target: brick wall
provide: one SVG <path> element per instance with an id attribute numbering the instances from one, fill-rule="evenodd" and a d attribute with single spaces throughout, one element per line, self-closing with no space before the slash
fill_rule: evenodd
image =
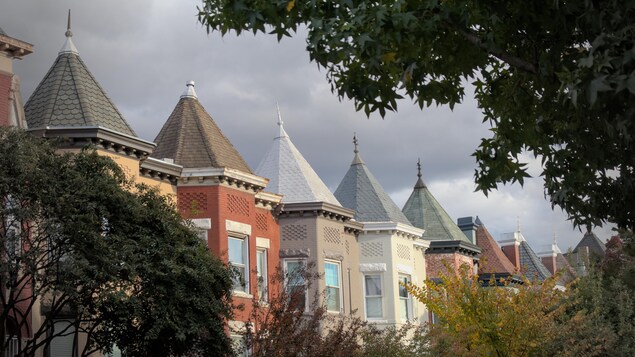
<path id="1" fill-rule="evenodd" d="M 435 278 L 448 274 L 448 268 L 457 273 L 459 272 L 459 268 L 465 263 L 471 270 L 473 267 L 473 257 L 468 256 L 457 253 L 428 253 L 425 255 L 427 276 L 428 279 Z"/>

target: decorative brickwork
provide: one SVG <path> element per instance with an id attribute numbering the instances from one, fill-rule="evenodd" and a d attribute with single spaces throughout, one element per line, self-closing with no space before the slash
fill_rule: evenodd
<path id="1" fill-rule="evenodd" d="M 247 217 L 249 217 L 249 203 L 246 199 L 239 196 L 234 195 L 230 194 L 227 194 L 227 208 L 231 213 Z"/>
<path id="2" fill-rule="evenodd" d="M 347 255 L 348 254 L 350 254 L 350 244 L 348 240 L 345 240 L 345 246 Z"/>
<path id="3" fill-rule="evenodd" d="M 471 268 L 473 267 L 473 262 L 471 257 L 456 253 L 443 253 L 439 254 L 426 254 L 425 257 L 427 274 L 428 278 L 437 278 L 442 275 L 446 275 L 449 273 L 446 265 L 451 269 L 449 270 L 458 273 L 461 265 L 466 264 Z"/>
<path id="4" fill-rule="evenodd" d="M 266 215 L 264 214 L 256 213 L 256 228 L 262 231 L 267 231 L 268 229 L 268 220 Z"/>
<path id="5" fill-rule="evenodd" d="M 324 227 L 323 232 L 325 241 L 329 243 L 336 244 L 341 244 L 341 235 L 340 231 L 336 228 L 330 227 Z"/>
<path id="6" fill-rule="evenodd" d="M 306 225 L 288 225 L 281 228 L 282 232 L 281 236 L 282 240 L 286 241 L 305 240 L 307 236 L 307 229 Z"/>
<path id="7" fill-rule="evenodd" d="M 362 243 L 360 244 L 360 248 L 361 252 L 364 257 L 379 257 L 383 256 L 383 246 L 381 242 L 365 242 L 367 243 Z"/>
<path id="8" fill-rule="evenodd" d="M 402 259 L 409 260 L 410 260 L 410 249 L 408 246 L 401 244 L 397 244 L 397 256 Z"/>
<path id="9" fill-rule="evenodd" d="M 196 215 L 203 211 L 207 210 L 208 206 L 207 198 L 205 193 L 201 192 L 184 192 L 178 194 L 178 207 L 179 211 L 183 214 L 187 214 Z"/>

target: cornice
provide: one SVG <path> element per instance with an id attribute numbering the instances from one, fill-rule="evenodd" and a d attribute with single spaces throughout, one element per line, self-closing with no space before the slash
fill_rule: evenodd
<path id="1" fill-rule="evenodd" d="M 257 193 L 263 190 L 266 186 L 269 180 L 263 177 L 248 173 L 238 170 L 224 167 L 218 168 L 207 167 L 209 168 L 184 168 L 179 180 L 179 184 L 188 185 L 204 185 L 208 184 L 219 185 L 225 185 L 230 187 L 234 187 Z"/>
<path id="2" fill-rule="evenodd" d="M 62 139 L 59 145 L 62 148 L 82 148 L 90 145 L 94 145 L 98 148 L 136 158 L 144 161 L 152 152 L 156 146 L 154 143 L 132 136 L 99 126 L 77 127 L 47 127 L 42 128 L 35 128 L 26 130 L 33 135 L 45 138 L 58 138 Z"/>
<path id="3" fill-rule="evenodd" d="M 421 239 L 425 230 L 408 225 L 396 222 L 363 222 L 363 230 L 365 233 L 372 232 L 387 232 L 391 234 L 395 234 L 406 237 L 410 239 L 416 240 Z"/>
<path id="4" fill-rule="evenodd" d="M 279 207 L 282 199 L 281 195 L 276 194 L 263 191 L 259 191 L 261 192 L 256 193 L 255 198 L 256 205 L 263 208 L 267 209 L 274 210 Z"/>
<path id="5" fill-rule="evenodd" d="M 140 169 L 140 175 L 156 179 L 157 178 L 161 180 L 169 180 L 172 184 L 176 184 L 178 179 L 180 176 L 183 168 L 179 165 L 150 157 L 147 158 L 147 159 L 141 162 Z"/>
<path id="6" fill-rule="evenodd" d="M 302 216 L 308 213 L 313 215 L 344 222 L 351 220 L 355 213 L 354 211 L 340 206 L 325 202 L 300 202 L 298 203 L 283 203 L 281 215 L 290 216 Z"/>
<path id="7" fill-rule="evenodd" d="M 458 253 L 466 255 L 471 256 L 475 259 L 479 259 L 476 257 L 481 253 L 481 249 L 476 245 L 459 240 L 446 240 L 442 241 L 430 241 L 430 245 L 425 254 L 435 254 L 454 253 L 458 252 Z"/>
<path id="8" fill-rule="evenodd" d="M 0 51 L 6 53 L 11 57 L 20 59 L 20 58 L 33 52 L 33 45 L 29 43 L 16 39 L 6 35 L 0 35 Z"/>

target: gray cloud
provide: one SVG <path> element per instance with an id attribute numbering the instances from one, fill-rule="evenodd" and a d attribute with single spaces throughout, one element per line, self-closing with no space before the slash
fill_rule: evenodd
<path id="1" fill-rule="evenodd" d="M 150 140 L 154 138 L 177 102 L 187 80 L 195 80 L 200 101 L 252 167 L 256 167 L 277 131 L 275 103 L 279 102 L 287 131 L 296 145 L 331 189 L 335 189 L 352 160 L 352 134 L 357 132 L 361 153 L 369 167 L 400 206 L 405 202 L 416 179 L 416 159 L 421 156 L 425 179 L 440 202 L 454 218 L 469 215 L 479 215 L 497 240 L 502 232 L 513 231 L 519 215 L 525 237 L 536 247 L 551 242 L 554 231 L 558 234 L 562 250 L 577 243 L 582 234 L 573 229 L 562 212 L 552 210 L 543 196 L 541 179 L 529 180 L 523 190 L 518 186 L 505 187 L 487 197 L 474 191 L 473 176 L 475 164 L 471 155 L 482 137 L 489 135 L 489 127 L 481 122 L 481 116 L 471 95 L 452 111 L 445 107 L 420 109 L 406 100 L 401 102 L 399 112 L 382 119 L 376 114 L 367 119 L 364 114 L 355 111 L 353 103 L 347 100 L 339 101 L 315 64 L 310 63 L 302 34 L 279 43 L 271 36 L 245 34 L 239 38 L 231 34 L 222 39 L 218 34 L 208 34 L 196 20 L 198 1 L 133 1 L 113 0 L 106 2 L 71 0 L 49 1 L 24 0 L 16 1 L 2 0 L 0 25 L 9 35 L 34 44 L 35 52 L 16 64 L 15 70 L 22 78 L 23 97 L 27 98 L 52 64 L 64 39 L 67 9 L 72 8 L 74 41 L 87 65 L 140 137 Z M 608 238 L 610 230 L 595 230 L 602 239 Z"/>

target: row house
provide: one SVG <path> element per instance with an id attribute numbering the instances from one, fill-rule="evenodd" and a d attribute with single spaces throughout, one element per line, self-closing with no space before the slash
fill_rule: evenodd
<path id="1" fill-rule="evenodd" d="M 427 310 L 424 305 L 410 295 L 402 285 L 409 283 L 421 285 L 427 277 L 425 252 L 430 243 L 423 239 L 424 230 L 412 225 L 383 188 L 362 159 L 359 153 L 357 140 L 354 136 L 354 156 L 350 166 L 336 190 L 334 195 L 343 206 L 355 211 L 354 219 L 363 225 L 358 236 L 359 250 L 359 271 L 363 283 L 361 293 L 364 299 L 364 318 L 380 327 L 399 326 L 409 321 L 426 322 L 428 318 Z"/>
<path id="2" fill-rule="evenodd" d="M 361 293 L 362 279 L 359 269 L 360 258 L 357 236 L 363 225 L 353 220 L 355 211 L 343 207 L 313 169 L 293 143 L 284 128 L 281 116 L 278 109 L 278 121 L 279 131 L 270 148 L 261 161 L 256 171 L 260 175 L 270 179 L 267 191 L 282 195 L 283 205 L 278 216 L 280 227 L 280 257 L 283 268 L 289 277 L 287 282 L 289 291 L 303 291 L 299 302 L 308 313 L 311 303 L 315 302 L 326 307 L 328 314 L 355 314 L 360 317 L 364 309 Z M 300 267 L 314 267 L 306 273 L 319 273 L 324 278 L 311 282 L 309 290 L 303 288 L 307 283 L 303 277 L 294 274 Z"/>

